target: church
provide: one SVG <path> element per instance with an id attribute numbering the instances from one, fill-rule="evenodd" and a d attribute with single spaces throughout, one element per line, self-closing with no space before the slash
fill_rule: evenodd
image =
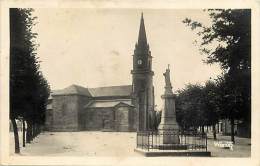
<path id="1" fill-rule="evenodd" d="M 152 70 L 152 58 L 150 49 L 147 40 L 143 15 L 142 13 L 138 37 L 133 56 L 133 67 L 131 71 L 132 77 L 132 85 L 113 86 L 107 87 L 87 88 L 77 85 L 72 85 L 66 88 L 59 90 L 53 90 L 49 98 L 47 108 L 45 122 L 45 129 L 48 131 L 116 131 L 120 132 L 125 131 L 143 131 L 149 129 L 151 125 L 154 113 L 154 96 L 153 77 L 154 73 Z"/>

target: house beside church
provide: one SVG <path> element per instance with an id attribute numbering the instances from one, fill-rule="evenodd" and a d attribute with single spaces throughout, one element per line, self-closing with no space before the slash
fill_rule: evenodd
<path id="1" fill-rule="evenodd" d="M 53 90 L 50 96 L 47 107 L 45 123 L 45 129 L 49 131 L 91 131 L 95 130 L 110 131 L 141 131 L 149 129 L 151 125 L 151 121 L 154 110 L 154 96 L 153 77 L 154 73 L 152 70 L 152 58 L 150 49 L 147 40 L 143 16 L 142 13 L 138 38 L 138 42 L 136 43 L 133 58 L 133 69 L 131 70 L 132 78 L 132 85 L 115 86 L 92 88 L 87 88 L 77 85 L 73 85 L 61 90 Z"/>

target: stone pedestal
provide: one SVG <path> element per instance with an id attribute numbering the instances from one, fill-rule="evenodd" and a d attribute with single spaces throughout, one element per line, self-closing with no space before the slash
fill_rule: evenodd
<path id="1" fill-rule="evenodd" d="M 178 144 L 180 143 L 179 136 L 179 128 L 178 124 L 176 120 L 175 99 L 175 96 L 172 91 L 172 87 L 170 81 L 170 77 L 169 75 L 170 71 L 168 68 L 164 74 L 166 83 L 164 95 L 162 95 L 163 105 L 162 115 L 161 118 L 161 122 L 159 126 L 159 132 L 162 134 L 163 138 L 163 144 Z"/>
<path id="2" fill-rule="evenodd" d="M 180 143 L 178 129 L 179 131 L 179 127 L 176 120 L 175 101 L 175 95 L 171 94 L 173 95 L 163 95 L 162 98 L 164 102 L 164 107 L 162 111 L 161 122 L 159 126 L 159 131 L 163 136 L 163 144 L 178 144 Z"/>

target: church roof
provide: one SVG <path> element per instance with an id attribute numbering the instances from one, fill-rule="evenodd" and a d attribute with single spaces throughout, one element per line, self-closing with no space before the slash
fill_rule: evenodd
<path id="1" fill-rule="evenodd" d="M 130 96 L 132 91 L 132 86 L 130 85 L 124 85 L 122 86 L 114 86 L 106 87 L 90 88 L 88 89 L 91 95 L 91 96 L 96 97 L 114 96 Z"/>
<path id="2" fill-rule="evenodd" d="M 71 95 L 75 94 L 80 95 L 92 97 L 98 97 L 115 96 L 130 96 L 132 91 L 132 87 L 131 85 L 115 86 L 105 87 L 89 88 L 85 88 L 81 86 L 77 85 L 73 85 L 61 90 L 54 90 L 51 95 Z"/>
<path id="3" fill-rule="evenodd" d="M 121 105 L 134 106 L 131 104 L 131 100 L 95 100 L 97 101 L 93 101 L 83 107 L 88 108 L 103 108 L 116 107 L 118 105 L 123 104 Z"/>
<path id="4" fill-rule="evenodd" d="M 74 84 L 66 88 L 61 90 L 57 90 L 53 91 L 52 95 L 70 95 L 74 94 L 87 96 L 91 96 L 91 95 L 88 90 L 88 89 L 78 85 L 74 85 Z"/>

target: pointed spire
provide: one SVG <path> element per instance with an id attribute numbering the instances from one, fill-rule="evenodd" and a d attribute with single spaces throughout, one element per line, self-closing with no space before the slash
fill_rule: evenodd
<path id="1" fill-rule="evenodd" d="M 142 11 L 141 18 L 140 26 L 138 40 L 138 45 L 141 45 L 139 44 L 143 45 L 147 45 L 147 41 L 145 27 L 144 22 L 143 13 Z"/>

